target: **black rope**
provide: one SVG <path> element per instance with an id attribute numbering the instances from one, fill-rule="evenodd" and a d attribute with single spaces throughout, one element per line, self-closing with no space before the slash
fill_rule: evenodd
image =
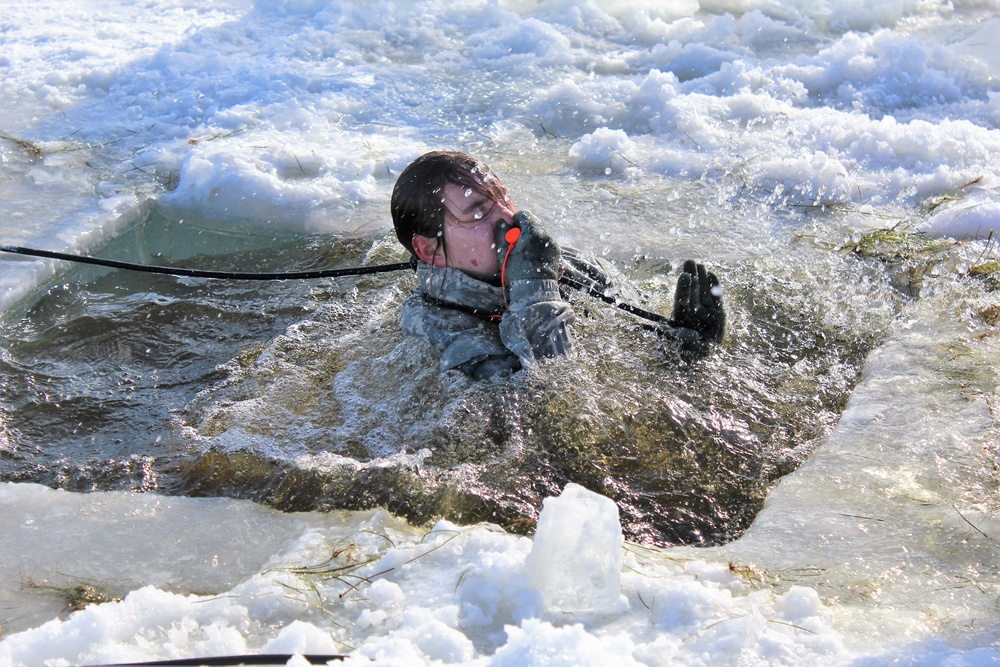
<path id="1" fill-rule="evenodd" d="M 673 327 L 674 325 L 671 319 L 663 315 L 649 311 L 625 302 L 623 302 L 589 285 L 577 281 L 566 275 L 559 277 L 559 282 L 573 288 L 586 293 L 591 296 L 616 307 L 638 317 L 657 323 L 665 323 Z"/>
<path id="2" fill-rule="evenodd" d="M 0 245 L 0 252 L 80 263 L 105 267 L 152 273 L 200 278 L 262 281 L 313 279 L 362 275 L 412 269 L 410 262 L 347 268 L 291 272 L 231 272 L 148 265 L 14 246 Z M 638 317 L 659 324 L 665 323 L 674 326 L 670 318 L 618 300 L 591 286 L 575 280 L 564 274 L 559 280 L 563 284 L 578 290 Z"/>
<path id="3" fill-rule="evenodd" d="M 290 654 L 252 654 L 246 655 L 221 656 L 200 658 L 188 658 L 180 659 L 130 663 L 118 663 L 95 666 L 93 667 L 166 667 L 197 666 L 202 665 L 216 667 L 235 667 L 241 665 L 285 665 L 294 656 Z M 345 659 L 344 655 L 307 655 L 301 656 L 311 665 L 323 665 L 331 661 L 341 661 Z"/>
<path id="4" fill-rule="evenodd" d="M 9 253 L 74 262 L 105 267 L 177 276 L 203 278 L 263 281 L 309 279 L 362 275 L 407 269 L 411 267 L 410 262 L 348 268 L 290 272 L 235 272 L 180 268 L 140 264 L 21 247 L 0 245 L 0 251 Z"/>

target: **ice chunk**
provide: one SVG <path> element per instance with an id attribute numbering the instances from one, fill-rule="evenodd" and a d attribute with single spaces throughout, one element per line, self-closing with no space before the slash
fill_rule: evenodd
<path id="1" fill-rule="evenodd" d="M 611 500 L 570 482 L 560 496 L 545 499 L 531 550 L 525 562 L 529 585 L 539 593 L 545 610 L 549 612 L 609 612 L 619 608 L 620 598 L 623 538 L 616 504 Z"/>

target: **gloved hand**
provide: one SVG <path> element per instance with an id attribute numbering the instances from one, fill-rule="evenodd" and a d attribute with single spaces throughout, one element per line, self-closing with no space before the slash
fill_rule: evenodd
<path id="1" fill-rule="evenodd" d="M 674 327 L 692 330 L 698 334 L 703 342 L 720 343 L 723 337 L 725 325 L 725 318 L 718 278 L 712 273 L 707 271 L 704 266 L 688 259 L 683 266 L 683 271 L 678 279 L 675 295 L 674 310 L 669 323 Z M 680 340 L 685 340 L 686 336 L 680 335 Z"/>
<path id="2" fill-rule="evenodd" d="M 520 211 L 513 215 L 514 226 L 520 230 L 520 236 L 514 240 L 512 249 L 508 234 L 512 228 L 504 223 L 497 226 L 497 250 L 505 286 L 509 286 L 513 281 L 529 279 L 558 279 L 561 251 L 555 241 L 546 233 L 538 219 L 532 213 Z"/>

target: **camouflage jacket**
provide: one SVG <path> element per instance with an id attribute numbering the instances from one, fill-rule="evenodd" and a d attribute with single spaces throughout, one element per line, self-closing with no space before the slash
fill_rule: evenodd
<path id="1" fill-rule="evenodd" d="M 458 270 L 431 266 L 421 262 L 417 266 L 418 288 L 402 305 L 400 324 L 406 333 L 424 338 L 441 352 L 440 371 L 457 369 L 475 378 L 486 378 L 504 371 L 515 371 L 542 358 L 566 355 L 572 351 L 572 340 L 568 326 L 575 318 L 573 310 L 560 294 L 558 281 L 538 279 L 515 281 L 510 287 L 506 307 L 502 288 L 476 279 Z M 610 268 L 599 259 L 585 260 L 573 249 L 563 248 L 562 272 L 587 287 L 606 288 L 612 284 Z"/>

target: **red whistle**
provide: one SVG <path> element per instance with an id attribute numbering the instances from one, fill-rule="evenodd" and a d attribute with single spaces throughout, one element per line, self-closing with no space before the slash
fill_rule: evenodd
<path id="1" fill-rule="evenodd" d="M 506 267 L 507 261 L 516 243 L 519 239 L 522 231 L 516 227 L 512 227 L 505 233 L 504 238 L 508 245 L 505 254 L 501 263 L 501 286 L 507 286 L 506 275 Z M 507 299 L 506 290 L 502 290 L 505 309 L 507 306 Z"/>

